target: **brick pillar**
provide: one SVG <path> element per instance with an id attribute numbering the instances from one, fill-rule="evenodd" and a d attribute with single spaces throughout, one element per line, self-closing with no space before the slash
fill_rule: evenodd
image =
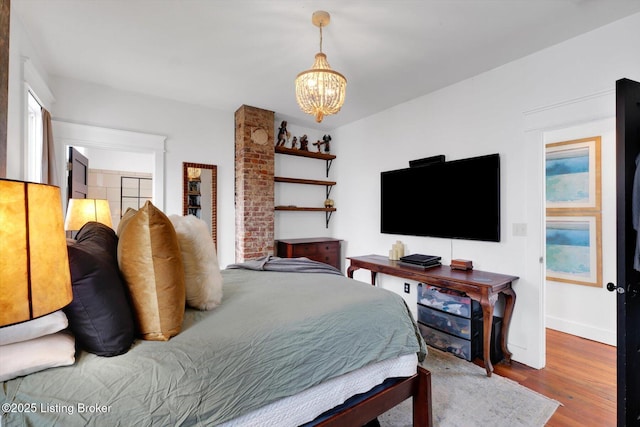
<path id="1" fill-rule="evenodd" d="M 274 239 L 274 112 L 244 105 L 235 112 L 235 208 L 236 212 L 235 221 L 236 228 L 235 253 L 236 262 L 241 262 L 267 255 L 273 255 Z M 261 136 L 265 130 L 267 135 L 266 141 Z"/>

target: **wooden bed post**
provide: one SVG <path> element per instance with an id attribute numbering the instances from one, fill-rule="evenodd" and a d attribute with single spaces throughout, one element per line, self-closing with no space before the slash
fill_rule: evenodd
<path id="1" fill-rule="evenodd" d="M 412 397 L 413 401 L 413 427 L 433 427 L 432 412 L 431 379 L 431 373 L 427 370 L 418 365 L 416 374 L 397 383 L 369 397 L 356 405 L 349 407 L 335 414 L 330 418 L 318 423 L 314 427 L 350 427 L 363 425 L 381 415 L 393 407 Z"/>
<path id="2" fill-rule="evenodd" d="M 413 396 L 413 427 L 419 427 L 423 426 L 430 427 L 433 425 L 432 412 L 432 401 L 431 378 L 431 373 L 419 365 L 417 374 L 418 376 L 418 380 L 416 385 L 417 389 Z"/>

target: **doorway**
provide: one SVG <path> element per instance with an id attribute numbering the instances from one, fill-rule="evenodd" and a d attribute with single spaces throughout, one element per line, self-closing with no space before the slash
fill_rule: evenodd
<path id="1" fill-rule="evenodd" d="M 117 230 L 120 219 L 124 213 L 129 208 L 139 209 L 147 200 L 153 201 L 152 189 L 153 185 L 153 156 L 149 153 L 137 153 L 125 152 L 113 149 L 103 149 L 73 146 L 74 150 L 68 150 L 70 153 L 74 151 L 81 153 L 87 160 L 87 186 L 85 194 L 87 198 L 107 200 L 110 208 L 112 227 Z M 75 167 L 70 173 L 75 177 Z"/>
<path id="2" fill-rule="evenodd" d="M 105 160 L 109 157 L 115 157 L 118 163 L 126 162 L 125 169 L 136 169 L 134 165 L 141 162 L 149 165 L 153 179 L 151 193 L 153 202 L 159 209 L 164 210 L 164 186 L 165 136 L 148 134 L 72 123 L 60 121 L 52 121 L 56 145 L 56 159 L 67 159 L 68 146 L 82 147 L 88 157 L 92 157 L 92 167 L 100 166 L 99 161 Z M 61 167 L 60 182 L 65 182 L 66 167 Z M 66 187 L 61 187 L 62 199 L 66 200 Z M 62 207 L 66 212 L 66 206 Z"/>
<path id="3" fill-rule="evenodd" d="M 591 121 L 543 132 L 543 157 L 545 161 L 545 196 L 544 201 L 546 210 L 545 255 L 545 327 L 610 345 L 616 346 L 616 301 L 603 285 L 616 279 L 616 240 L 615 117 L 605 119 Z M 565 195 L 568 186 L 572 191 L 570 195 Z"/>

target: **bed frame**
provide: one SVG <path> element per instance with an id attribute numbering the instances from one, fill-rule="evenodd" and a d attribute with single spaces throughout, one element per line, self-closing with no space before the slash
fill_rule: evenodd
<path id="1" fill-rule="evenodd" d="M 431 373 L 427 370 L 419 366 L 416 374 L 392 386 L 385 389 L 354 406 L 350 407 L 326 420 L 318 424 L 317 427 L 348 427 L 364 425 L 408 398 L 413 397 L 413 427 L 433 427 L 432 412 Z"/>

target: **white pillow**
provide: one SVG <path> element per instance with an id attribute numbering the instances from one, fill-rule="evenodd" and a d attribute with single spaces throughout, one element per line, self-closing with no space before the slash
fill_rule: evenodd
<path id="1" fill-rule="evenodd" d="M 221 304 L 223 293 L 222 287 L 223 281 L 218 262 L 215 247 L 209 230 L 205 222 L 192 215 L 187 216 L 171 215 L 169 217 L 176 231 L 181 252 L 185 275 L 186 301 L 189 306 L 202 310 L 210 310 Z"/>
<path id="2" fill-rule="evenodd" d="M 75 361 L 75 341 L 72 335 L 65 332 L 56 332 L 58 333 L 43 336 L 31 340 L 4 345 L 0 347 L 0 381 L 6 381 L 21 376 L 53 367 L 72 365 Z"/>
<path id="3" fill-rule="evenodd" d="M 0 346 L 2 346 L 13 343 L 25 341 L 60 331 L 68 327 L 68 320 L 65 314 L 61 309 L 50 314 L 28 321 L 13 325 L 7 326 L 0 328 Z"/>

